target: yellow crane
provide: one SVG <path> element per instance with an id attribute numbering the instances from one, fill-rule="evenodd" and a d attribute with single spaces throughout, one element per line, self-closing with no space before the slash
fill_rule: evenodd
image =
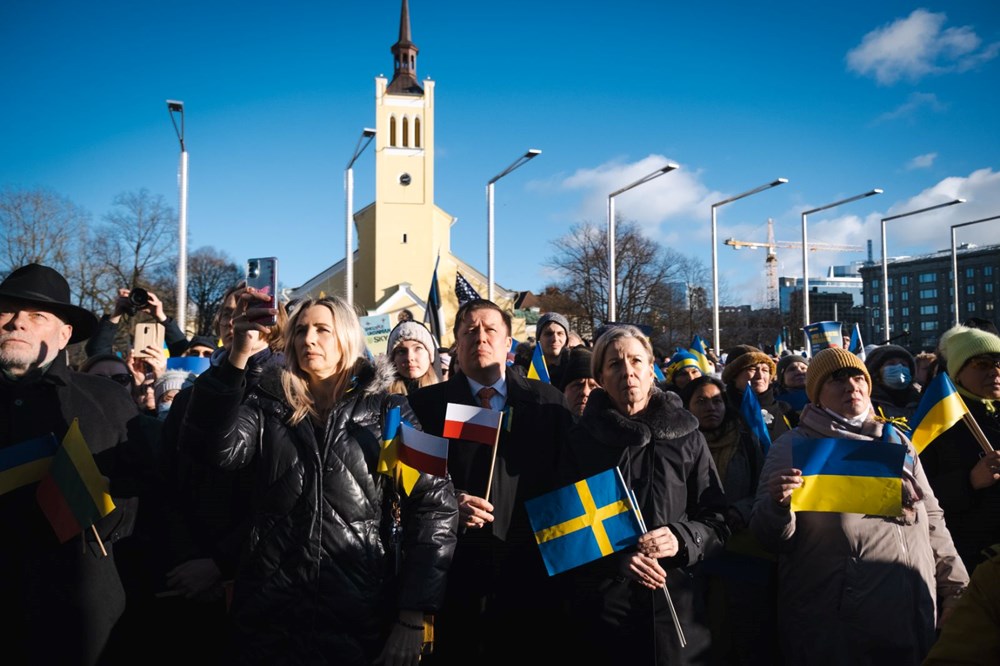
<path id="1" fill-rule="evenodd" d="M 775 241 L 773 229 L 773 219 L 769 218 L 767 222 L 768 236 L 767 242 L 742 241 L 731 238 L 725 240 L 724 244 L 731 246 L 737 250 L 744 248 L 754 249 L 767 248 L 768 252 L 765 261 L 767 281 L 767 308 L 774 309 L 779 308 L 778 295 L 777 256 L 776 248 L 802 248 L 802 242 L 780 241 Z M 837 244 L 809 242 L 809 251 L 838 251 L 861 252 L 865 248 L 857 245 Z"/>

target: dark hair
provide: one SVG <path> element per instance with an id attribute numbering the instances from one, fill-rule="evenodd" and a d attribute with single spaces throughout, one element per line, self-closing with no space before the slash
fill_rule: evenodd
<path id="1" fill-rule="evenodd" d="M 459 308 L 454 321 L 453 330 L 453 335 L 457 339 L 460 326 L 467 315 L 478 310 L 487 309 L 493 310 L 499 313 L 503 320 L 508 336 L 511 336 L 512 326 L 512 320 L 510 314 L 501 309 L 500 307 L 491 301 L 479 298 L 471 300 Z"/>
<path id="2" fill-rule="evenodd" d="M 80 365 L 79 372 L 88 373 L 91 368 L 98 363 L 104 361 L 113 361 L 118 362 L 125 366 L 128 370 L 128 365 L 125 359 L 113 353 L 102 353 L 90 356 Z"/>
<path id="3" fill-rule="evenodd" d="M 690 400 L 698 389 L 706 384 L 714 384 L 720 391 L 725 397 L 726 391 L 725 384 L 719 379 L 710 375 L 701 375 L 688 383 L 679 393 L 686 410 L 689 406 Z M 727 416 L 731 410 L 727 400 Z"/>

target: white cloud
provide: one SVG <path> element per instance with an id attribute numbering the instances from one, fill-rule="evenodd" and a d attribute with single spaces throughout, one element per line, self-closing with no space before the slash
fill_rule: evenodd
<path id="1" fill-rule="evenodd" d="M 615 197 L 616 215 L 627 220 L 633 220 L 651 237 L 664 241 L 664 223 L 674 218 L 689 218 L 707 219 L 710 204 L 725 197 L 702 184 L 700 171 L 687 171 L 683 165 L 679 168 Z M 575 216 L 579 219 L 601 220 L 607 217 L 608 195 L 663 167 L 672 160 L 660 155 L 652 154 L 636 162 L 610 161 L 593 168 L 578 170 L 561 181 L 561 188 L 568 190 L 582 190 L 587 191 Z"/>
<path id="2" fill-rule="evenodd" d="M 994 58 L 1000 53 L 1000 43 L 984 45 L 971 26 L 945 28 L 946 15 L 917 8 L 906 18 L 898 19 L 865 35 L 860 44 L 848 52 L 846 57 L 848 69 L 862 75 L 873 76 L 879 84 L 890 85 L 904 79 L 915 81 L 929 74 L 966 71 Z"/>
<path id="3" fill-rule="evenodd" d="M 895 109 L 882 114 L 875 120 L 873 124 L 912 117 L 922 109 L 927 108 L 934 112 L 940 112 L 946 109 L 947 105 L 941 102 L 934 93 L 912 92 L 904 103 Z"/>
<path id="4" fill-rule="evenodd" d="M 914 157 L 907 163 L 906 168 L 908 170 L 913 170 L 917 169 L 928 168 L 932 166 L 937 156 L 937 152 L 931 152 Z"/>

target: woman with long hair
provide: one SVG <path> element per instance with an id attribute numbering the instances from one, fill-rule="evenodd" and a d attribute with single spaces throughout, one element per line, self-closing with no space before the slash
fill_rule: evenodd
<path id="1" fill-rule="evenodd" d="M 242 402 L 243 375 L 253 342 L 268 329 L 247 317 L 247 305 L 259 296 L 250 290 L 241 298 L 234 321 L 234 340 L 227 362 L 199 377 L 184 423 L 184 441 L 196 442 L 215 463 L 229 470 L 256 463 L 255 507 L 248 545 L 236 574 L 232 611 L 235 634 L 233 653 L 236 663 L 260 663 L 417 664 L 423 640 L 424 614 L 438 609 L 456 537 L 457 508 L 451 483 L 445 478 L 421 474 L 409 495 L 398 492 L 392 476 L 377 473 L 385 414 L 398 408 L 404 421 L 417 424 L 405 398 L 387 392 L 393 374 L 387 364 L 376 365 L 366 359 L 363 333 L 356 315 L 339 297 L 300 301 L 291 315 L 284 338 L 284 367 L 266 369 L 254 391 Z M 254 314 L 274 314 L 274 310 L 258 308 Z"/>
<path id="2" fill-rule="evenodd" d="M 390 333 L 387 346 L 389 356 L 395 368 L 396 377 L 390 389 L 392 393 L 407 395 L 420 388 L 438 383 L 440 379 L 437 369 L 437 346 L 431 333 L 421 324 L 415 321 L 410 320 L 399 323 Z"/>

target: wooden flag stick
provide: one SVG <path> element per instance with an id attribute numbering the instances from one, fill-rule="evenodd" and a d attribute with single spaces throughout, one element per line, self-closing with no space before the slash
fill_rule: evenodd
<path id="1" fill-rule="evenodd" d="M 493 480 L 496 456 L 499 443 L 499 439 L 503 424 L 503 420 L 501 416 L 501 421 L 497 428 L 495 440 L 493 447 L 488 482 L 485 495 L 485 498 L 489 503 L 490 499 L 491 489 Z"/>
<path id="2" fill-rule="evenodd" d="M 100 548 L 103 556 L 107 558 L 108 554 L 102 541 L 96 529 L 96 526 L 92 524 L 91 529 Z"/>
<path id="3" fill-rule="evenodd" d="M 964 423 L 966 424 L 985 453 L 991 453 L 995 450 L 989 441 L 974 417 L 968 412 L 964 413 L 962 418 Z"/>

